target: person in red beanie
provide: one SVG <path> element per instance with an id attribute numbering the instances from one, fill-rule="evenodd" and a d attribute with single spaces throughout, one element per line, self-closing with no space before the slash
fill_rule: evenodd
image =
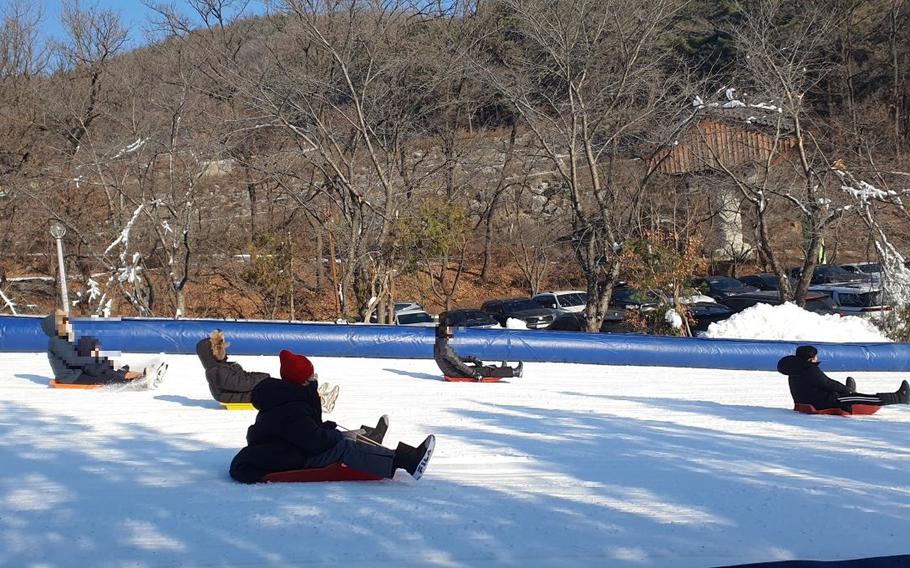
<path id="1" fill-rule="evenodd" d="M 312 363 L 304 356 L 285 350 L 279 354 L 281 380 L 268 378 L 258 383 L 252 390 L 251 402 L 258 412 L 255 423 L 248 428 L 247 445 L 233 459 L 229 472 L 232 478 L 243 483 L 257 483 L 270 473 L 302 469 L 319 468 L 338 463 L 385 478 L 392 478 L 396 469 L 404 469 L 417 480 L 423 475 L 435 446 L 435 437 L 430 435 L 416 448 L 400 442 L 395 451 L 381 446 L 388 424 L 388 416 L 383 416 L 375 428 L 362 427 L 359 431 L 342 432 L 333 421 L 323 421 L 316 376 Z"/>

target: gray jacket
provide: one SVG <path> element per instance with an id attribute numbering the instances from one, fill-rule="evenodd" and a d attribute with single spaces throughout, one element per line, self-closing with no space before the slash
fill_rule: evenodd
<path id="1" fill-rule="evenodd" d="M 49 362 L 55 379 L 61 383 L 75 383 L 84 373 L 95 377 L 95 371 L 99 370 L 101 364 L 92 357 L 80 357 L 77 353 L 73 344 L 65 338 L 57 336 L 54 315 L 52 314 L 42 320 L 42 329 L 49 338 L 47 353 Z"/>

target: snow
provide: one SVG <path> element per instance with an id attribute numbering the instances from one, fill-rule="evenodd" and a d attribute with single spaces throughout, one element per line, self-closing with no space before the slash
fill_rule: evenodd
<path id="1" fill-rule="evenodd" d="M 710 324 L 703 336 L 711 338 L 730 338 L 829 342 L 891 342 L 873 324 L 859 317 L 853 316 L 823 315 L 808 311 L 792 303 L 788 302 L 780 305 L 757 304 L 722 321 Z"/>
<path id="2" fill-rule="evenodd" d="M 512 317 L 506 319 L 506 329 L 528 329 L 527 324 L 524 320 L 516 318 L 510 318 Z"/>
<path id="3" fill-rule="evenodd" d="M 910 448 L 908 407 L 889 407 L 871 417 L 845 418 L 794 414 L 784 378 L 777 373 L 526 363 L 524 377 L 501 384 L 444 383 L 432 360 L 313 358 L 321 380 L 342 386 L 338 402 L 329 418 L 349 427 L 373 423 L 384 412 L 392 417 L 386 445 L 418 444 L 428 432 L 437 435 L 436 452 L 420 482 L 400 471 L 392 481 L 353 483 L 241 485 L 227 477 L 228 462 L 242 445 L 253 412 L 220 410 L 211 399 L 197 358 L 190 355 L 166 355 L 170 376 L 157 391 L 65 391 L 46 388 L 50 370 L 44 354 L 0 354 L 0 566 L 566 566 L 703 567 L 791 558 L 836 559 L 907 553 L 910 530 Z M 901 377 L 891 374 L 857 376 L 862 391 L 895 390 Z M 278 374 L 278 357 L 236 357 L 245 368 Z M 126 353 L 121 360 L 139 368 L 147 356 Z"/>

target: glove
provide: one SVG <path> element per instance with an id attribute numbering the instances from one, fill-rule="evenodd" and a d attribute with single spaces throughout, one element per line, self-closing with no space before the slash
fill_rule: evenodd
<path id="1" fill-rule="evenodd" d="M 336 422 L 332 421 L 324 421 L 322 425 L 323 428 L 333 430 L 337 428 L 337 426 Z"/>

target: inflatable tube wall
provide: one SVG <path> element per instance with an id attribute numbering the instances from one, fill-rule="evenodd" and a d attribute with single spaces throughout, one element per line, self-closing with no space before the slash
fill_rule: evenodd
<path id="1" fill-rule="evenodd" d="M 117 318 L 113 319 L 75 318 L 73 324 L 76 336 L 91 335 L 99 338 L 103 349 L 135 353 L 195 353 L 195 344 L 215 329 L 223 329 L 230 345 L 229 353 L 236 355 L 276 355 L 282 348 L 312 356 L 384 358 L 432 358 L 434 328 L 378 325 L 349 325 L 247 321 L 146 319 Z M 629 334 L 594 334 L 570 332 L 457 329 L 452 345 L 461 355 L 473 355 L 486 361 L 523 361 L 755 370 L 775 370 L 777 361 L 783 356 L 793 353 L 799 342 L 661 337 Z M 833 344 L 816 343 L 826 371 L 910 371 L 910 344 L 896 343 L 862 344 Z M 41 352 L 46 350 L 47 340 L 40 327 L 41 317 L 0 316 L 0 352 Z"/>

